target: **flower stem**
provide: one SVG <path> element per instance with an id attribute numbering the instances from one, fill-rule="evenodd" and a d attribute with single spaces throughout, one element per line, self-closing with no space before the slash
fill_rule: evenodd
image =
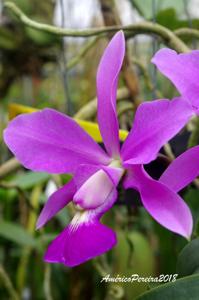
<path id="1" fill-rule="evenodd" d="M 78 29 L 80 30 L 72 29 L 68 29 L 62 28 L 47 24 L 34 21 L 24 14 L 23 11 L 12 2 L 7 0 L 4 4 L 4 7 L 10 10 L 16 16 L 19 18 L 20 22 L 32 28 L 54 34 L 58 36 L 84 37 L 88 37 L 101 35 L 102 36 L 108 33 L 114 33 L 119 30 L 124 30 L 125 34 L 130 38 L 138 34 L 154 34 L 158 36 L 170 47 L 174 49 L 178 52 L 186 52 L 190 51 L 190 50 L 183 41 L 179 38 L 171 31 L 167 28 L 161 25 L 150 22 L 144 22 L 136 24 L 124 26 L 118 25 L 120 26 L 113 26 L 97 28 L 85 29 Z"/>
<path id="2" fill-rule="evenodd" d="M 1 264 L 0 265 L 0 277 L 6 288 L 11 297 L 11 299 L 15 300 L 19 300 L 20 299 L 19 296 L 14 288 L 12 283 L 7 273 Z"/>

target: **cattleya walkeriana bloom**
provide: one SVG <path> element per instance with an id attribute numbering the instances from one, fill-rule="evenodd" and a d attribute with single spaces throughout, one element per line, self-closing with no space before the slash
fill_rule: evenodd
<path id="1" fill-rule="evenodd" d="M 73 178 L 49 198 L 40 215 L 37 222 L 37 228 L 41 227 L 61 209 L 72 200 L 77 211 L 71 222 L 57 238 L 50 244 L 45 255 L 45 261 L 55 263 L 62 263 L 68 266 L 74 266 L 103 253 L 112 248 L 116 243 L 116 235 L 111 229 L 101 223 L 100 219 L 105 212 L 112 207 L 117 198 L 117 185 L 121 179 L 125 188 L 134 188 L 139 191 L 143 205 L 156 221 L 170 230 L 188 238 L 192 231 L 192 218 L 189 208 L 177 193 L 181 189 L 194 179 L 198 171 L 195 165 L 190 169 L 189 164 L 193 157 L 198 160 L 199 148 L 195 147 L 179 157 L 172 163 L 158 181 L 151 178 L 146 172 L 143 165 L 155 159 L 161 147 L 185 125 L 193 113 L 188 103 L 179 97 L 170 101 L 165 99 L 146 102 L 140 105 L 135 115 L 133 126 L 126 140 L 120 150 L 119 135 L 119 128 L 116 110 L 116 93 L 119 73 L 122 65 L 125 51 L 125 40 L 122 30 L 113 37 L 101 59 L 97 74 L 98 121 L 106 152 L 72 119 L 52 109 L 45 109 L 41 111 L 16 117 L 8 126 L 4 133 L 4 138 L 7 145 L 25 167 L 35 171 L 45 171 L 51 173 L 71 173 Z M 185 161 L 184 168 L 180 174 L 179 167 Z"/>
<path id="2" fill-rule="evenodd" d="M 168 48 L 163 48 L 156 53 L 152 59 L 152 61 L 162 73 L 170 79 L 179 91 L 184 99 L 189 103 L 196 114 L 199 115 L 199 80 L 198 82 L 199 76 L 199 50 L 194 50 L 188 53 L 177 54 L 176 51 L 172 50 Z"/>

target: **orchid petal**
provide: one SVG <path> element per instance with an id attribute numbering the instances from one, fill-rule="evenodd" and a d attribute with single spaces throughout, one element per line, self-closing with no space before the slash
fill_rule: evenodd
<path id="1" fill-rule="evenodd" d="M 162 183 L 152 179 L 144 170 L 141 164 L 130 168 L 127 177 L 124 182 L 125 188 L 133 188 L 137 189 L 140 193 L 142 202 L 145 208 L 157 222 L 168 229 L 185 237 L 188 238 L 190 237 L 192 231 L 193 223 L 192 216 L 190 210 L 187 205 L 180 196 L 175 193 Z"/>
<path id="2" fill-rule="evenodd" d="M 62 233 L 51 243 L 46 252 L 44 259 L 46 262 L 53 263 L 61 263 L 69 267 L 73 267 L 104 253 L 111 249 L 116 243 L 116 236 L 114 232 L 106 226 L 102 224 L 97 220 L 93 222 L 89 223 L 83 223 L 76 228 L 78 229 L 73 229 L 70 225 L 66 227 Z"/>
<path id="3" fill-rule="evenodd" d="M 32 169 L 34 171 L 45 171 L 51 173 L 73 173 L 79 164 L 83 163 L 104 164 L 108 164 L 110 160 L 103 150 L 100 147 L 74 120 L 52 109 L 45 109 L 41 111 L 28 114 L 20 115 L 10 122 L 7 128 L 4 132 L 4 139 L 9 148 L 26 168 Z"/>
<path id="4" fill-rule="evenodd" d="M 150 162 L 156 158 L 158 152 L 163 145 L 182 129 L 182 127 L 186 124 L 193 113 L 191 106 L 187 102 L 180 98 L 176 98 L 170 101 L 166 99 L 158 100 L 142 103 L 138 108 L 135 117 L 133 126 L 127 138 L 122 147 L 121 155 L 125 164 L 146 164 Z"/>
<path id="5" fill-rule="evenodd" d="M 98 108 L 98 121 L 101 134 L 105 145 L 107 150 L 111 157 L 119 157 L 119 127 L 117 118 L 116 107 L 116 96 L 118 80 L 119 73 L 121 68 L 125 52 L 125 40 L 123 32 L 119 31 L 120 32 L 116 33 L 108 45 L 102 57 L 98 68 L 97 77 L 97 86 Z"/>
<path id="6" fill-rule="evenodd" d="M 72 179 L 66 184 L 51 195 L 42 210 L 37 221 L 36 228 L 38 229 L 45 225 L 49 220 L 63 208 L 71 201 L 76 191 L 76 186 L 74 180 Z"/>
<path id="7" fill-rule="evenodd" d="M 179 156 L 173 161 L 171 163 L 161 176 L 159 180 L 161 182 L 166 185 L 171 189 L 176 192 L 178 192 L 185 187 L 195 179 L 199 174 L 199 146 L 194 146 L 196 147 L 191 148 Z"/>
<path id="8" fill-rule="evenodd" d="M 191 102 L 191 103 L 196 110 L 199 109 L 199 80 L 198 82 L 199 74 L 199 51 L 195 50 L 188 53 L 177 54 L 174 50 L 165 48 L 158 51 L 152 59 L 152 61 L 160 71 L 163 74 L 170 79 L 185 99 Z"/>
<path id="9" fill-rule="evenodd" d="M 46 252 L 44 259 L 46 262 L 55 263 L 61 263 L 67 266 L 72 267 L 80 264 L 85 262 L 90 259 L 102 254 L 111 249 L 117 242 L 115 233 L 109 228 L 99 222 L 99 220 L 106 210 L 110 208 L 113 204 L 117 198 L 117 194 L 116 190 L 113 190 L 105 204 L 95 210 L 86 211 L 82 213 L 81 212 L 77 213 L 72 221 L 64 230 L 49 246 Z"/>

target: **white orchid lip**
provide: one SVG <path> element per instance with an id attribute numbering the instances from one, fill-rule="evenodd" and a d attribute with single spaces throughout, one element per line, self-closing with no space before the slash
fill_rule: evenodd
<path id="1" fill-rule="evenodd" d="M 87 179 L 84 183 L 75 194 L 73 198 L 73 202 L 75 203 L 76 207 L 79 211 L 86 209 L 94 209 L 100 206 L 105 202 L 109 195 L 115 187 L 119 182 L 123 175 L 125 171 L 122 167 L 120 159 L 116 160 L 112 160 L 108 166 L 103 166 L 103 169 L 100 169 Z"/>
<path id="2" fill-rule="evenodd" d="M 73 202 L 81 207 L 85 209 L 92 209 L 97 207 L 101 205 L 106 199 L 111 192 L 114 187 L 112 180 L 109 177 L 106 173 L 106 172 L 100 169 L 100 170 L 95 173 L 91 176 L 89 178 L 80 188 L 75 194 L 73 198 Z"/>

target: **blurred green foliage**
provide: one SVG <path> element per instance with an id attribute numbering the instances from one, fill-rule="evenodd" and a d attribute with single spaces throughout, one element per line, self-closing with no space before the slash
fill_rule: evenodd
<path id="1" fill-rule="evenodd" d="M 72 205 L 67 206 L 41 230 L 35 231 L 36 219 L 51 191 L 67 182 L 71 176 L 66 174 L 61 176 L 32 172 L 20 167 L 0 179 L 0 299 L 29 299 L 38 300 L 42 299 L 103 300 L 121 299 L 125 300 L 142 299 L 171 299 L 175 300 L 198 299 L 199 289 L 198 281 L 199 225 L 199 191 L 196 184 L 184 190 L 182 195 L 191 209 L 194 219 L 195 229 L 192 242 L 188 243 L 183 238 L 168 231 L 155 222 L 142 207 L 136 204 L 138 199 L 134 197 L 130 206 L 125 204 L 125 194 L 121 192 L 119 200 L 124 204 L 116 206 L 103 218 L 103 222 L 111 227 L 118 233 L 118 245 L 107 254 L 77 267 L 70 269 L 60 265 L 52 265 L 43 263 L 43 255 L 48 244 L 66 226 L 73 216 L 74 209 Z M 9 102 L 17 102 L 40 108 L 48 106 L 56 108 L 61 111 L 66 111 L 66 100 L 60 68 L 62 49 L 62 41 L 54 36 L 25 27 L 10 13 L 4 11 L 0 29 L 0 163 L 5 163 L 11 156 L 2 139 L 2 132 L 8 121 L 7 108 Z M 74 68 L 67 72 L 68 87 L 73 107 L 75 111 L 95 96 L 95 77 L 98 61 L 106 42 L 102 38 Z M 145 71 L 148 75 L 148 79 L 144 78 L 143 72 L 137 63 L 134 67 L 139 78 L 140 91 L 138 98 L 142 100 L 150 100 L 160 92 L 164 98 L 173 98 L 177 93 L 172 84 L 161 75 L 152 76 L 155 68 L 149 63 L 152 55 L 153 41 L 144 40 L 138 43 L 128 44 L 131 52 L 143 65 Z M 158 0 L 155 18 L 158 23 L 172 30 L 183 27 L 188 27 L 190 22 L 187 18 L 182 19 L 180 15 L 185 14 L 183 1 Z M 53 20 L 55 1 L 23 0 L 13 1 L 29 16 L 35 20 L 51 24 Z M 180 278 L 176 282 L 164 283 L 121 283 L 117 284 L 101 282 L 104 275 L 129 277 L 133 274 L 156 277 L 161 274 L 170 275 L 178 273 Z M 152 0 L 131 0 L 138 13 L 148 20 L 153 19 Z M 67 41 L 66 59 L 69 60 L 78 54 L 79 48 L 83 47 L 84 43 L 73 41 Z M 120 116 L 120 126 L 128 130 L 132 123 L 132 111 L 128 111 Z M 195 19 L 191 21 L 193 28 L 199 28 L 199 21 Z M 193 39 L 184 39 L 190 46 Z M 93 21 L 93 25 L 99 24 L 97 17 Z M 124 86 L 124 80 L 120 79 L 120 86 Z"/>

